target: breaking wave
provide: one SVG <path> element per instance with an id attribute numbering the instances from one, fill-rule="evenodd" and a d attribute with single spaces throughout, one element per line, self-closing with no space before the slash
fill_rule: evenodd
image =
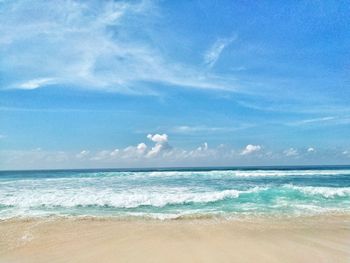
<path id="1" fill-rule="evenodd" d="M 258 214 L 284 213 L 289 215 L 310 213 L 343 212 L 350 212 L 350 170 L 321 170 L 222 170 L 200 171 L 131 171 L 127 172 L 105 171 L 98 172 L 84 171 L 77 172 L 73 171 L 58 172 L 52 171 L 30 173 L 21 172 L 6 174 L 0 177 L 0 219 L 16 216 L 51 215 L 88 216 L 149 216 L 161 219 L 196 216 Z"/>

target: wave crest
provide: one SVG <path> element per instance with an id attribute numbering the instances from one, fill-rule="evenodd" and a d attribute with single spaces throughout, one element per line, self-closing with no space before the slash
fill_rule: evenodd
<path id="1" fill-rule="evenodd" d="M 307 195 L 318 195 L 326 198 L 343 197 L 350 196 L 350 187 L 321 187 L 305 186 L 301 186 L 287 185 L 286 188 L 296 190 L 303 193 Z"/>
<path id="2" fill-rule="evenodd" d="M 159 189 L 156 191 L 149 190 L 145 191 L 134 191 L 114 192 L 112 189 L 100 190 L 86 188 L 86 189 L 73 190 L 39 191 L 35 192 L 26 190 L 12 195 L 0 196 L 0 204 L 7 206 L 12 206 L 25 208 L 45 206 L 52 207 L 57 206 L 64 207 L 87 206 L 106 206 L 120 208 L 133 208 L 141 206 L 146 206 L 163 207 L 167 205 L 171 205 L 191 203 L 207 203 L 219 201 L 228 198 L 238 198 L 241 193 L 252 193 L 260 190 L 260 188 L 255 187 L 245 191 L 233 190 L 229 190 L 206 192 L 191 192 L 180 189 L 174 189 L 163 192 Z"/>

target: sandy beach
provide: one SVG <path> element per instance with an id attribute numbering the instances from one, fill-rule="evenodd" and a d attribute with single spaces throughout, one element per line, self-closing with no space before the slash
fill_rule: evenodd
<path id="1" fill-rule="evenodd" d="M 12 263 L 17 262 L 83 262 L 87 263 L 92 262 L 300 262 L 350 262 L 350 216 L 315 216 L 306 218 L 283 219 L 270 218 L 250 220 L 246 219 L 238 220 L 193 219 L 160 221 L 152 220 L 83 219 L 56 219 L 58 218 L 24 220 L 16 219 L 0 221 L 0 262 Z"/>

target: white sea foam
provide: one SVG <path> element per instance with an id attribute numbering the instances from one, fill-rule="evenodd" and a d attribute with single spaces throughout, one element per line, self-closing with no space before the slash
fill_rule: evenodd
<path id="1" fill-rule="evenodd" d="M 350 187 L 322 187 L 304 186 L 286 185 L 285 187 L 287 188 L 296 190 L 308 195 L 318 195 L 322 196 L 326 198 L 343 197 L 344 197 L 348 196 L 350 199 Z"/>
<path id="2" fill-rule="evenodd" d="M 318 175 L 316 176 L 322 175 L 326 176 L 339 175 L 350 175 L 350 170 L 343 169 L 345 170 L 221 170 L 199 171 L 165 171 L 147 172 L 143 172 L 138 175 L 153 177 L 153 176 L 160 177 L 167 177 L 169 176 L 174 177 L 181 176 L 185 177 L 196 176 L 206 176 L 211 177 L 209 176 L 219 177 L 223 176 L 223 177 L 227 176 L 238 177 L 268 177 L 291 176 L 305 176 Z M 137 172 L 134 174 L 137 175 Z"/>
<path id="3" fill-rule="evenodd" d="M 38 207 L 43 206 L 52 207 L 59 206 L 64 207 L 87 206 L 107 206 L 119 208 L 132 208 L 142 206 L 146 206 L 163 207 L 172 204 L 197 203 L 205 203 L 218 201 L 227 198 L 238 198 L 240 194 L 256 192 L 265 189 L 261 188 L 255 187 L 245 191 L 233 190 L 197 192 L 190 191 L 192 189 L 180 188 L 147 188 L 135 190 L 131 190 L 116 192 L 112 189 L 81 188 L 79 189 L 55 189 L 25 190 L 14 192 L 10 194 L 0 193 L 0 204 L 2 205 L 23 208 Z"/>
<path id="4" fill-rule="evenodd" d="M 184 177 L 193 178 L 203 178 L 201 177 L 210 178 L 243 177 L 274 177 L 297 176 L 327 176 L 350 175 L 350 169 L 336 170 L 320 170 L 314 169 L 316 170 L 219 170 L 197 171 L 145 171 L 121 172 L 117 171 L 105 172 L 89 172 L 78 174 L 72 177 L 52 177 L 32 179 L 32 178 L 20 180 L 24 183 L 31 183 L 32 181 L 49 182 L 56 182 L 62 183 L 71 181 L 92 182 L 97 179 L 106 181 L 107 182 L 111 180 L 129 180 L 145 179 L 154 177 L 159 178 L 169 178 L 167 177 L 178 178 Z M 11 181 L 0 181 L 0 185 L 4 185 L 11 184 Z"/>
<path id="5" fill-rule="evenodd" d="M 203 215 L 219 213 L 244 214 L 250 214 L 276 212 L 299 213 L 309 212 L 314 213 L 332 211 L 350 211 L 350 189 L 347 176 L 341 175 L 350 175 L 350 170 L 314 170 L 223 170 L 201 171 L 160 171 L 152 172 L 148 171 L 130 172 L 83 172 L 79 174 L 55 174 L 37 177 L 33 175 L 13 178 L 0 178 L 0 219 L 16 216 L 76 215 L 87 215 L 148 216 L 160 219 L 174 218 L 197 214 Z M 331 180 L 333 185 L 317 186 L 292 185 L 297 181 L 312 185 L 318 182 L 326 184 Z M 321 176 L 334 176 L 335 181 Z M 290 176 L 299 178 L 288 178 Z"/>

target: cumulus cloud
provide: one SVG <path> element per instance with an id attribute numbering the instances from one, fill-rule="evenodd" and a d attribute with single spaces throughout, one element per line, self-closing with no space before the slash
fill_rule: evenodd
<path id="1" fill-rule="evenodd" d="M 250 144 L 248 145 L 242 150 L 241 155 L 247 155 L 260 151 L 262 147 L 259 145 L 254 145 Z"/>
<path id="2" fill-rule="evenodd" d="M 208 144 L 209 143 L 205 142 L 204 143 L 195 149 L 193 150 L 187 151 L 183 151 L 182 153 L 182 157 L 184 158 L 195 159 L 216 158 L 220 156 L 219 152 L 220 152 L 219 148 L 217 149 L 209 149 Z M 223 154 L 223 153 L 224 152 L 220 153 Z"/>
<path id="3" fill-rule="evenodd" d="M 158 155 L 162 152 L 170 149 L 171 148 L 169 144 L 168 143 L 168 135 L 166 134 L 153 134 L 155 135 L 149 134 L 148 133 L 147 138 L 156 143 L 147 154 L 148 157 L 153 157 Z"/>
<path id="4" fill-rule="evenodd" d="M 213 45 L 208 49 L 204 55 L 204 61 L 209 67 L 213 67 L 219 58 L 224 49 L 233 42 L 236 38 L 236 36 L 228 38 L 221 38 L 217 39 Z"/>
<path id="5" fill-rule="evenodd" d="M 249 144 L 243 150 L 233 149 L 226 145 L 220 145 L 210 148 L 206 142 L 196 147 L 190 147 L 185 149 L 173 147 L 169 145 L 169 137 L 162 134 L 154 135 L 148 136 L 153 145 L 149 146 L 142 142 L 134 146 L 128 146 L 122 149 L 101 150 L 99 151 L 83 150 L 79 152 L 59 151 L 47 151 L 39 148 L 31 150 L 21 150 L 12 151 L 0 150 L 0 169 L 41 169 L 64 168 L 90 168 L 137 167 L 147 167 L 166 166 L 170 167 L 181 166 L 198 166 L 259 165 L 277 165 L 283 163 L 292 163 L 300 156 L 297 150 L 293 148 L 289 148 L 282 153 L 266 150 L 258 154 L 252 154 L 261 151 L 262 146 Z M 331 150 L 329 149 L 324 151 L 320 150 L 313 152 L 313 159 L 317 154 L 321 157 L 327 156 L 327 160 L 333 160 L 337 161 L 341 160 L 343 164 L 347 164 L 350 156 L 350 152 L 346 149 L 341 152 L 337 149 Z M 305 162 L 307 165 L 307 157 L 311 155 L 305 154 Z"/>
<path id="6" fill-rule="evenodd" d="M 288 148 L 290 149 L 286 149 L 284 152 L 285 156 L 290 157 L 295 157 L 299 155 L 299 154 L 298 150 L 293 148 Z"/>
<path id="7" fill-rule="evenodd" d="M 164 143 L 168 141 L 168 135 L 166 134 L 157 134 L 151 135 L 153 134 L 149 134 L 148 133 L 147 138 L 154 142 L 159 143 Z"/>
<path id="8" fill-rule="evenodd" d="M 202 143 L 204 144 L 196 149 L 199 151 L 207 151 L 208 149 L 208 143 L 206 142 L 204 143 Z"/>
<path id="9" fill-rule="evenodd" d="M 152 157 L 156 156 L 162 151 L 164 147 L 161 143 L 157 143 L 154 147 L 152 147 L 150 151 L 149 151 L 147 155 L 148 157 Z"/>
<path id="10" fill-rule="evenodd" d="M 145 153 L 147 149 L 147 145 L 144 143 L 139 143 L 137 146 L 137 150 L 140 154 L 144 154 Z"/>
<path id="11" fill-rule="evenodd" d="M 129 146 L 125 148 L 120 152 L 119 153 L 118 157 L 125 159 L 134 158 L 139 158 L 143 156 L 144 154 L 143 150 L 142 152 L 142 147 L 138 147 L 138 145 L 136 146 Z"/>
<path id="12" fill-rule="evenodd" d="M 311 147 L 310 146 L 307 150 L 307 152 L 311 153 L 314 152 L 315 152 L 315 148 Z"/>

